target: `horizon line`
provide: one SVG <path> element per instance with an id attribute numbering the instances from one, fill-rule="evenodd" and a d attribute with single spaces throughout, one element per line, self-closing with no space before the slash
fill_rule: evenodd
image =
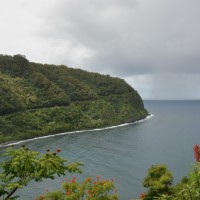
<path id="1" fill-rule="evenodd" d="M 143 101 L 200 101 L 200 99 L 143 99 Z"/>

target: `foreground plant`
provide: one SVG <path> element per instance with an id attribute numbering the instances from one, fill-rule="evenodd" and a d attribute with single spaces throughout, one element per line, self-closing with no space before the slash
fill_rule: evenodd
<path id="1" fill-rule="evenodd" d="M 167 173 L 166 168 L 164 171 L 159 169 L 158 166 L 154 166 L 150 168 L 148 172 L 148 176 L 144 179 L 144 186 L 148 188 L 148 189 L 147 193 L 142 193 L 144 194 L 140 196 L 140 199 L 148 200 L 152 200 L 156 199 L 161 200 L 200 200 L 200 147 L 199 145 L 195 145 L 193 149 L 194 153 L 195 163 L 189 175 L 183 178 L 182 181 L 174 186 L 171 185 L 169 181 L 170 179 L 167 180 L 166 171 Z M 169 179 L 169 175 L 168 173 L 168 177 Z M 164 174 L 161 176 L 159 175 Z"/>
<path id="2" fill-rule="evenodd" d="M 62 185 L 62 190 L 52 192 L 48 192 L 44 195 L 40 195 L 36 200 L 87 200 L 116 200 L 118 199 L 117 190 L 115 189 L 114 182 L 111 180 L 102 180 L 98 175 L 94 181 L 93 178 L 89 177 L 84 180 L 85 181 L 79 182 L 77 181 L 75 176 L 70 180 L 66 179 L 66 180 Z"/>
<path id="3" fill-rule="evenodd" d="M 49 150 L 43 155 L 41 155 L 37 152 L 33 151 L 29 149 L 25 146 L 22 147 L 18 149 L 14 148 L 8 148 L 4 154 L 5 160 L 0 165 L 0 198 L 3 200 L 8 200 L 15 199 L 19 196 L 14 196 L 17 190 L 25 187 L 32 180 L 38 182 L 48 178 L 53 179 L 57 176 L 65 175 L 67 171 L 71 173 L 76 172 L 82 173 L 79 168 L 83 163 L 74 162 L 67 165 L 68 161 L 60 157 L 58 153 L 62 150 L 58 149 L 54 152 Z"/>
<path id="4" fill-rule="evenodd" d="M 147 177 L 145 178 L 143 182 L 143 186 L 148 189 L 148 192 L 146 193 L 142 193 L 140 196 L 141 199 L 154 199 L 152 198 L 163 194 L 170 194 L 171 192 L 171 187 L 170 187 L 172 183 L 173 177 L 171 172 L 167 170 L 167 166 L 165 164 L 161 164 L 159 165 L 153 165 L 153 166 L 149 168 Z"/>
<path id="5" fill-rule="evenodd" d="M 200 146 L 199 145 L 195 145 L 193 148 L 194 156 L 196 162 L 200 162 Z"/>

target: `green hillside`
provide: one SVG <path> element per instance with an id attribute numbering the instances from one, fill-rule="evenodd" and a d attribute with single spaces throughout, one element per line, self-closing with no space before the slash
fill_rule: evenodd
<path id="1" fill-rule="evenodd" d="M 71 68 L 61 65 L 59 66 L 29 62 L 24 56 L 20 55 L 11 56 L 5 55 L 0 55 L 0 143 L 16 140 L 26 139 L 46 135 L 69 131 L 89 129 L 114 125 L 135 121 L 146 117 L 148 113 L 145 109 L 141 98 L 137 92 L 122 79 L 110 77 L 109 75 L 102 75 L 98 73 L 93 73 L 78 69 Z"/>

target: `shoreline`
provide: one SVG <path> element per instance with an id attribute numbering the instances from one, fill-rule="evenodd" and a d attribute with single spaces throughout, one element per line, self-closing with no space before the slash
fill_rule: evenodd
<path id="1" fill-rule="evenodd" d="M 92 129 L 86 130 L 73 131 L 60 133 L 44 136 L 37 137 L 23 140 L 19 141 L 13 141 L 2 144 L 0 144 L 0 148 L 4 147 L 8 147 L 13 145 L 17 145 L 23 143 L 29 142 L 30 141 L 43 139 L 53 137 L 59 136 L 72 134 L 77 133 L 89 132 L 96 131 L 100 131 L 105 130 L 112 129 L 125 126 L 133 124 L 141 123 L 153 117 L 155 115 L 151 114 L 150 114 L 145 117 L 145 118 L 134 122 L 126 123 L 118 125 L 112 126 L 101 128 Z"/>

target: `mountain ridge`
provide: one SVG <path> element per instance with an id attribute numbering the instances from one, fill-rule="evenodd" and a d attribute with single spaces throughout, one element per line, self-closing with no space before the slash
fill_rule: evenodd
<path id="1" fill-rule="evenodd" d="M 14 56 L 0 55 L 0 143 L 6 142 L 12 140 L 18 140 L 58 133 L 68 131 L 72 131 L 97 128 L 116 125 L 129 122 L 133 122 L 146 117 L 148 113 L 138 92 L 135 90 L 122 79 L 87 71 L 80 69 L 75 69 L 62 65 L 52 65 L 29 62 L 25 56 L 19 54 Z"/>

